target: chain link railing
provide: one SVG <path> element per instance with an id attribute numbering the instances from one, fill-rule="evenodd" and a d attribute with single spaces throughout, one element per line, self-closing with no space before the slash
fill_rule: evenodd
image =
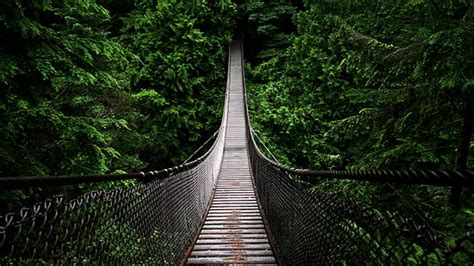
<path id="1" fill-rule="evenodd" d="M 161 171 L 140 174 L 142 180 L 133 186 L 104 191 L 92 191 L 71 200 L 59 195 L 40 203 L 35 204 L 32 208 L 24 208 L 16 213 L 8 213 L 0 218 L 0 265 L 15 264 L 87 264 L 94 263 L 110 265 L 123 264 L 177 264 L 182 257 L 186 248 L 196 234 L 203 220 L 212 194 L 222 158 L 223 136 L 219 136 L 213 148 L 205 155 L 189 164 Z"/>
<path id="2" fill-rule="evenodd" d="M 399 214 L 379 211 L 356 200 L 344 199 L 335 194 L 326 193 L 314 189 L 313 181 L 324 179 L 345 179 L 375 182 L 409 184 L 417 185 L 424 184 L 443 186 L 451 186 L 456 185 L 474 188 L 474 172 L 470 170 L 448 171 L 439 170 L 417 171 L 389 170 L 363 171 L 318 171 L 291 168 L 269 159 L 259 150 L 251 128 L 247 106 L 247 132 L 249 141 L 248 145 L 251 169 L 263 215 L 271 235 L 276 253 L 283 264 L 292 265 L 379 265 L 416 265 L 420 264 L 437 265 L 453 264 L 472 265 L 474 261 L 474 232 L 469 232 L 450 245 L 446 240 L 436 236 L 429 226 L 422 221 L 408 219 Z"/>
<path id="3" fill-rule="evenodd" d="M 271 231 L 277 250 L 283 262 L 288 265 L 313 263 L 320 264 L 363 264 L 367 263 L 393 265 L 408 264 L 438 264 L 461 263 L 472 264 L 474 253 L 474 232 L 467 233 L 464 237 L 450 245 L 436 235 L 421 221 L 405 218 L 400 215 L 376 210 L 355 200 L 342 199 L 336 195 L 313 190 L 311 184 L 296 180 L 305 180 L 304 176 L 299 175 L 297 171 L 289 171 L 275 165 L 262 156 L 255 146 L 250 145 L 252 173 L 254 177 L 258 196 L 263 209 L 263 213 Z"/>
<path id="4" fill-rule="evenodd" d="M 120 265 L 135 264 L 159 264 L 174 265 L 180 262 L 204 220 L 222 162 L 227 121 L 228 105 L 228 92 L 225 101 L 220 130 L 211 148 L 203 155 L 197 159 L 172 168 L 144 173 L 119 175 L 85 176 L 18 177 L 0 178 L 0 189 L 15 189 L 42 186 L 59 186 L 75 184 L 133 179 L 139 180 L 136 184 L 107 191 L 102 190 L 92 191 L 73 199 L 68 199 L 61 194 L 36 204 L 30 208 L 26 208 L 0 216 L 0 265 L 35 264 L 63 264 L 67 265 L 86 264 Z"/>
<path id="5" fill-rule="evenodd" d="M 209 167 L 210 157 L 196 167 L 163 179 L 155 179 L 147 183 L 141 183 L 125 188 L 120 188 L 107 191 L 92 191 L 71 200 L 59 195 L 40 203 L 35 204 L 32 208 L 23 208 L 17 213 L 9 213 L 0 218 L 0 264 L 88 264 L 95 263 L 111 265 L 136 263 L 141 264 L 155 263 L 166 264 L 176 264 L 181 257 L 184 249 L 198 229 L 212 191 L 213 183 L 212 172 Z"/>

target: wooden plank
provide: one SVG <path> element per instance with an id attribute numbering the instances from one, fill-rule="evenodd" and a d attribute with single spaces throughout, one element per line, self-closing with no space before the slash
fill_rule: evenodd
<path id="1" fill-rule="evenodd" d="M 206 220 L 205 224 L 203 225 L 220 224 L 263 224 L 262 218 L 257 220 Z"/>
<path id="2" fill-rule="evenodd" d="M 228 219 L 241 217 L 244 218 L 250 216 L 261 216 L 260 212 L 257 210 L 244 210 L 240 211 L 236 210 L 232 210 L 224 211 L 220 210 L 218 211 L 210 210 L 208 214 L 208 217 L 223 217 Z"/>
<path id="3" fill-rule="evenodd" d="M 220 192 L 237 191 L 240 192 L 250 192 L 250 193 L 254 191 L 253 188 L 253 187 L 248 186 L 250 187 L 230 187 L 222 188 L 218 187 L 217 190 Z"/>
<path id="4" fill-rule="evenodd" d="M 235 242 L 235 237 L 234 239 L 229 237 L 230 238 L 225 238 L 205 239 L 199 239 L 197 240 L 197 244 L 231 244 Z M 261 238 L 239 238 L 239 241 L 243 243 L 250 244 L 264 244 L 269 243 L 269 239 L 263 237 Z"/>
<path id="5" fill-rule="evenodd" d="M 221 216 L 217 215 L 215 216 L 208 216 L 206 219 L 206 221 L 224 221 L 243 220 L 262 220 L 262 217 L 258 215 L 259 216 L 235 216 L 227 215 Z"/>
<path id="6" fill-rule="evenodd" d="M 244 198 L 240 199 L 214 199 L 212 203 L 213 205 L 218 206 L 222 205 L 231 206 L 241 205 L 244 206 L 258 206 L 255 199 L 251 199 Z"/>
<path id="7" fill-rule="evenodd" d="M 271 246 L 268 244 L 252 244 L 238 243 L 239 242 L 232 244 L 220 244 L 216 245 L 200 244 L 196 244 L 194 247 L 193 251 L 202 250 L 237 250 L 235 249 L 242 250 L 271 250 Z"/>
<path id="8" fill-rule="evenodd" d="M 255 200 L 251 201 L 247 201 L 233 202 L 229 201 L 225 202 L 217 202 L 213 201 L 211 207 L 219 208 L 222 207 L 256 207 L 258 206 Z"/>
<path id="9" fill-rule="evenodd" d="M 213 199 L 212 204 L 218 205 L 223 204 L 227 205 L 242 204 L 244 205 L 257 204 L 257 203 L 255 198 L 247 198 L 243 197 L 245 198 L 236 198 L 226 199 L 214 198 L 214 201 Z"/>
<path id="10" fill-rule="evenodd" d="M 262 224 L 233 224 L 215 225 L 206 225 L 206 223 L 203 227 L 203 229 L 264 229 L 264 225 Z"/>
<path id="11" fill-rule="evenodd" d="M 256 198 L 254 197 L 256 197 L 254 193 L 248 193 L 248 194 L 230 195 L 214 195 L 214 199 L 225 199 L 223 200 L 230 199 L 251 199 L 255 200 Z"/>
<path id="12" fill-rule="evenodd" d="M 242 195 L 240 194 L 249 195 L 255 195 L 253 189 L 251 190 L 225 190 L 219 189 L 221 190 L 216 191 L 216 193 L 218 196 L 223 195 Z"/>
<path id="13" fill-rule="evenodd" d="M 208 217 L 225 217 L 228 219 L 231 217 L 239 218 L 240 217 L 256 216 L 261 217 L 261 215 L 258 209 L 258 208 L 255 210 L 240 210 L 236 209 L 228 210 L 212 210 L 214 211 L 208 213 Z"/>
<path id="14" fill-rule="evenodd" d="M 212 206 L 218 207 L 233 206 L 231 207 L 240 206 L 244 207 L 253 206 L 257 206 L 257 204 L 255 200 L 250 200 L 244 201 L 246 200 L 234 201 L 221 201 L 215 200 L 212 202 Z"/>
<path id="15" fill-rule="evenodd" d="M 237 198 L 237 199 L 242 197 L 249 198 L 255 198 L 256 196 L 256 194 L 254 193 L 220 193 L 216 195 L 215 194 L 215 198 L 219 199 L 224 198 Z"/>
<path id="16" fill-rule="evenodd" d="M 244 190 L 249 189 L 253 189 L 253 186 L 249 184 L 235 184 L 235 182 L 242 182 L 238 180 L 229 180 L 229 183 L 227 184 L 218 184 L 217 187 L 218 190 L 224 190 L 222 191 L 229 190 L 242 189 Z"/>
<path id="17" fill-rule="evenodd" d="M 225 239 L 234 238 L 236 237 L 235 234 L 201 234 L 199 237 L 199 239 Z M 239 239 L 264 239 L 268 240 L 266 233 L 262 233 L 260 234 L 252 234 L 238 235 Z"/>
<path id="18" fill-rule="evenodd" d="M 258 215 L 260 214 L 259 210 L 257 206 L 249 207 L 244 207 L 236 206 L 234 207 L 230 206 L 228 207 L 211 207 L 209 211 L 211 213 L 228 213 L 228 212 L 237 214 L 240 213 L 255 213 Z"/>
<path id="19" fill-rule="evenodd" d="M 249 185 L 242 185 L 228 184 L 223 186 L 221 185 L 217 186 L 217 190 L 221 191 L 232 190 L 249 190 L 253 191 L 253 186 Z"/>
<path id="20" fill-rule="evenodd" d="M 210 208 L 210 210 L 229 210 L 234 211 L 250 210 L 254 210 L 258 211 L 259 210 L 258 205 L 254 204 L 250 204 L 246 205 L 242 204 L 234 204 L 224 205 L 220 204 L 222 205 L 212 205 Z"/>
<path id="21" fill-rule="evenodd" d="M 241 257 L 238 256 L 234 257 L 212 257 L 208 258 L 192 257 L 188 259 L 188 263 L 191 264 L 250 264 L 248 263 L 257 264 L 275 264 L 276 262 L 275 258 L 272 256 L 245 257 Z"/>
<path id="22" fill-rule="evenodd" d="M 210 211 L 209 209 L 209 214 L 229 213 L 232 214 L 248 214 L 250 213 L 259 215 L 261 213 L 257 210 L 237 210 L 215 210 L 211 209 Z"/>
<path id="23" fill-rule="evenodd" d="M 266 233 L 265 229 L 203 229 L 202 231 L 201 229 L 201 234 L 266 234 Z"/>
<path id="24" fill-rule="evenodd" d="M 225 256 L 238 256 L 236 255 L 245 256 L 272 256 L 273 254 L 271 250 L 209 250 L 205 251 L 193 251 L 190 256 L 197 257 L 212 257 L 216 256 L 220 257 Z"/>
<path id="25" fill-rule="evenodd" d="M 234 211 L 239 210 L 237 211 L 250 210 L 254 210 L 258 211 L 259 210 L 257 205 L 243 205 L 239 204 L 241 205 L 212 205 L 210 209 L 211 210 L 216 210 L 214 211 L 223 210 L 227 210 Z"/>
<path id="26" fill-rule="evenodd" d="M 237 193 L 227 193 L 219 191 L 216 191 L 215 196 L 216 197 L 254 197 L 256 196 L 255 192 Z"/>

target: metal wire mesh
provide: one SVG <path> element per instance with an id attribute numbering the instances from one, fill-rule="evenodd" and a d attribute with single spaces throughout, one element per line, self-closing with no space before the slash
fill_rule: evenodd
<path id="1" fill-rule="evenodd" d="M 281 263 L 289 265 L 379 265 L 416 265 L 421 264 L 438 265 L 453 264 L 472 265 L 474 261 L 474 232 L 470 232 L 450 244 L 435 235 L 423 221 L 418 221 L 393 213 L 380 211 L 355 200 L 343 199 L 334 194 L 326 193 L 312 189 L 314 186 L 305 180 L 324 178 L 392 182 L 403 184 L 425 184 L 441 186 L 474 186 L 474 172 L 470 170 L 448 171 L 439 170 L 431 171 L 380 170 L 355 172 L 347 171 L 316 171 L 290 168 L 267 158 L 258 148 L 251 129 L 247 101 L 245 100 L 249 157 L 257 194 L 265 221 L 270 231 L 274 249 Z M 242 71 L 245 89 L 245 75 Z"/>
<path id="2" fill-rule="evenodd" d="M 138 179 L 140 182 L 132 186 L 105 191 L 101 190 L 89 192 L 71 200 L 62 195 L 55 196 L 30 208 L 23 208 L 17 212 L 8 213 L 0 217 L 0 265 L 35 264 L 103 264 L 107 265 L 150 264 L 174 265 L 179 263 L 204 219 L 220 169 L 223 156 L 228 110 L 228 96 L 227 93 L 219 133 L 212 147 L 203 155 L 195 160 L 173 168 L 152 172 L 126 175 L 92 176 L 83 177 L 79 176 L 10 178 L 3 180 L 2 184 L 7 188 L 16 188 L 41 185 L 54 185 L 77 184 L 84 182 L 94 182 L 108 180 Z"/>
<path id="3" fill-rule="evenodd" d="M 254 143 L 249 143 L 252 170 L 259 198 L 278 252 L 284 264 L 364 264 L 368 263 L 383 264 L 417 264 L 421 263 L 438 264 L 447 264 L 453 262 L 470 264 L 474 261 L 473 256 L 474 233 L 469 233 L 450 247 L 419 221 L 404 218 L 399 215 L 386 212 L 380 212 L 354 200 L 346 200 L 333 195 L 310 189 L 312 184 L 296 181 L 305 179 L 296 170 L 289 171 L 277 166 L 262 155 Z"/>
<path id="4" fill-rule="evenodd" d="M 108 191 L 99 190 L 86 193 L 70 201 L 61 195 L 36 204 L 31 208 L 22 208 L 18 213 L 9 213 L 0 217 L 0 265 L 25 263 L 68 264 L 84 264 L 95 263 L 111 265 L 120 264 L 177 264 L 184 254 L 185 249 L 191 242 L 204 218 L 208 204 L 212 194 L 222 158 L 225 130 L 223 130 L 212 149 L 202 157 L 190 163 L 194 167 L 179 171 L 182 167 L 168 169 L 169 176 L 162 176 L 152 179 L 149 173 L 150 181 Z"/>
<path id="5" fill-rule="evenodd" d="M 44 202 L 35 204 L 32 208 L 24 208 L 18 213 L 10 213 L 1 218 L 0 247 L 0 263 L 41 263 L 54 264 L 59 262 L 69 264 L 99 262 L 107 264 L 117 264 L 157 262 L 167 264 L 176 262 L 181 256 L 184 248 L 198 228 L 212 189 L 212 179 L 207 168 L 201 165 L 193 169 L 162 180 L 155 180 L 146 184 L 142 183 L 126 188 L 121 188 L 108 191 L 93 191 L 69 201 L 60 195 Z M 179 189 L 183 194 L 175 192 Z"/>

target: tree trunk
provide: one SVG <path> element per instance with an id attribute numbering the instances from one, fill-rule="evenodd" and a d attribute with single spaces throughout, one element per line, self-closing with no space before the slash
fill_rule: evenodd
<path id="1" fill-rule="evenodd" d="M 472 95 L 468 95 L 465 99 L 464 105 L 463 124 L 462 129 L 460 133 L 460 142 L 457 153 L 456 164 L 456 169 L 466 169 L 468 160 L 470 145 L 471 140 L 473 132 L 474 116 L 474 106 L 473 99 Z M 452 192 L 450 202 L 455 206 L 453 207 L 459 208 L 461 203 L 461 199 L 462 189 L 460 186 L 452 186 Z"/>

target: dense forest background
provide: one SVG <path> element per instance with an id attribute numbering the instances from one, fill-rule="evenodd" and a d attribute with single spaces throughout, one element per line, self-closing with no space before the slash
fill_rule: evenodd
<path id="1" fill-rule="evenodd" d="M 443 169 L 470 168 L 474 167 L 473 144 L 471 139 L 474 116 L 474 50 L 474 3 L 470 1 L 414 1 L 289 1 L 277 3 L 270 1 L 251 1 L 241 6 L 249 16 L 245 23 L 248 32 L 246 44 L 258 48 L 248 55 L 247 82 L 253 128 L 276 158 L 284 164 L 303 168 L 360 170 L 383 169 Z M 314 180 L 314 189 L 359 199 L 382 210 L 396 211 L 419 219 L 428 220 L 435 231 L 449 238 L 474 228 L 474 204 L 472 191 L 462 191 L 460 205 L 456 205 L 456 190 L 452 199 L 451 189 L 425 186 L 399 186 L 349 181 Z"/>
<path id="2" fill-rule="evenodd" d="M 213 134 L 219 125 L 225 85 L 227 48 L 232 38 L 235 4 L 230 1 L 107 1 L 28 1 L 12 0 L 0 2 L 0 176 L 67 175 L 85 175 L 133 172 L 161 169 L 181 163 L 206 139 Z M 36 190 L 1 193 L 0 199 L 19 198 L 37 200 L 42 193 Z"/>
<path id="3" fill-rule="evenodd" d="M 225 86 L 227 46 L 233 38 L 245 38 L 247 83 L 252 124 L 257 134 L 281 162 L 295 167 L 351 170 L 389 168 L 408 169 L 453 168 L 474 168 L 472 136 L 474 92 L 474 5 L 470 0 L 320 1 L 207 1 L 99 0 L 95 1 L 9 0 L 0 2 L 0 176 L 95 174 L 132 172 L 160 169 L 181 163 L 218 128 Z M 473 191 L 462 191 L 461 206 L 455 208 L 449 203 L 450 189 L 424 186 L 404 187 L 356 182 L 317 180 L 314 189 L 358 198 L 382 209 L 405 212 L 429 219 L 435 230 L 449 237 L 474 229 Z M 0 200 L 37 198 L 35 190 L 1 193 Z"/>

